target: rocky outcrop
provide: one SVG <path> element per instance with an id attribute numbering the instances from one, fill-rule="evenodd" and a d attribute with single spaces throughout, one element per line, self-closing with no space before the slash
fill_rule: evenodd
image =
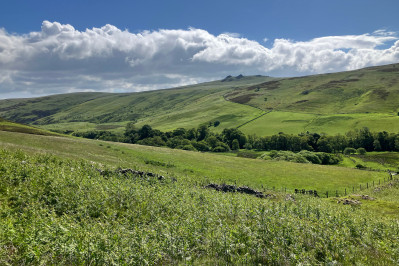
<path id="1" fill-rule="evenodd" d="M 223 184 L 220 185 L 212 183 L 210 184 L 205 186 L 205 188 L 217 190 L 216 191 L 226 192 L 241 193 L 246 194 L 253 195 L 259 198 L 265 198 L 273 196 L 272 194 L 265 194 L 259 191 L 253 189 L 249 187 L 245 186 L 238 187 L 238 186 Z"/>

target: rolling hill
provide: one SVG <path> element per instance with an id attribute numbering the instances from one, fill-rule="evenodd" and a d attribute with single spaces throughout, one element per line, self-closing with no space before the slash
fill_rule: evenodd
<path id="1" fill-rule="evenodd" d="M 217 132 L 230 127 L 239 127 L 245 134 L 270 135 L 280 132 L 291 133 L 298 133 L 307 131 L 333 134 L 342 133 L 355 128 L 369 127 L 373 131 L 399 132 L 399 126 L 399 63 L 345 72 L 290 78 L 276 78 L 261 76 L 247 76 L 227 77 L 223 80 L 176 88 L 155 91 L 132 93 L 79 93 L 56 95 L 30 99 L 10 99 L 0 101 L 0 116 L 13 121 L 31 124 L 47 129 L 65 131 L 108 130 L 122 132 L 127 122 L 133 121 L 139 126 L 148 124 L 155 128 L 165 131 L 182 127 L 187 128 L 196 127 L 201 124 L 219 120 L 221 125 L 213 129 Z"/>
<path id="2" fill-rule="evenodd" d="M 21 133 L 50 136 L 60 136 L 60 134 L 55 133 L 42 129 L 22 124 L 9 121 L 4 119 L 0 117 L 0 131 L 16 132 Z"/>

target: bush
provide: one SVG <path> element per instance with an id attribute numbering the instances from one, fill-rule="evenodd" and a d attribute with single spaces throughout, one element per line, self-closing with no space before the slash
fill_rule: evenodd
<path id="1" fill-rule="evenodd" d="M 205 151 L 210 151 L 210 148 L 205 141 L 201 141 L 197 142 L 196 141 L 192 141 L 191 143 L 193 147 L 195 147 L 198 151 L 207 152 Z"/>
<path id="2" fill-rule="evenodd" d="M 225 147 L 219 146 L 216 147 L 211 151 L 216 152 L 224 152 L 228 151 Z"/>
<path id="3" fill-rule="evenodd" d="M 312 152 L 304 150 L 298 153 L 303 156 L 307 160 L 312 163 L 315 164 L 320 164 L 322 163 L 322 159 L 321 161 L 320 156 L 316 156 L 318 155 L 314 152 Z"/>
<path id="4" fill-rule="evenodd" d="M 250 143 L 246 143 L 244 146 L 245 149 L 247 150 L 251 150 L 253 148 L 251 144 Z"/>
<path id="5" fill-rule="evenodd" d="M 178 147 L 183 150 L 196 151 L 196 148 L 194 147 L 190 144 L 189 145 L 185 145 L 181 147 Z"/>
<path id="6" fill-rule="evenodd" d="M 154 136 L 156 137 L 148 138 L 144 139 L 137 142 L 137 144 L 151 146 L 156 146 L 160 147 L 162 146 L 166 146 L 166 144 L 162 139 L 162 138 L 158 136 Z"/>
<path id="7" fill-rule="evenodd" d="M 260 158 L 267 160 L 271 159 L 276 160 L 283 160 L 292 162 L 303 163 L 321 164 L 326 165 L 332 165 L 337 164 L 342 160 L 338 155 L 321 152 L 302 151 L 298 153 L 295 153 L 291 151 L 278 151 L 272 150 L 269 154 L 265 153 Z"/>
<path id="8" fill-rule="evenodd" d="M 240 146 L 239 147 L 239 143 L 237 139 L 234 139 L 232 143 L 232 150 L 239 150 Z"/>
<path id="9" fill-rule="evenodd" d="M 296 153 L 289 151 L 276 151 L 274 150 L 270 152 L 268 156 L 272 159 L 275 160 L 282 160 L 291 162 L 304 163 L 309 163 L 309 161 L 304 157 L 298 153 Z M 267 153 L 261 156 L 261 158 L 266 159 L 267 159 Z"/>
<path id="10" fill-rule="evenodd" d="M 366 150 L 363 148 L 358 148 L 357 151 L 357 153 L 361 155 L 365 155 L 366 154 Z"/>
<path id="11" fill-rule="evenodd" d="M 346 147 L 343 152 L 343 154 L 347 155 L 354 154 L 356 153 L 356 149 L 350 147 Z"/>
<path id="12" fill-rule="evenodd" d="M 357 164 L 356 167 L 356 168 L 360 169 L 364 169 L 367 167 L 361 164 Z"/>

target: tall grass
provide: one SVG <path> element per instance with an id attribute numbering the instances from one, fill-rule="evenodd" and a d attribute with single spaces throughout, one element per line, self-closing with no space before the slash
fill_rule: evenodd
<path id="1" fill-rule="evenodd" d="M 399 260 L 399 226 L 397 220 L 377 216 L 360 208 L 333 204 L 328 201 L 304 196 L 295 196 L 295 201 L 286 201 L 283 195 L 278 194 L 275 199 L 260 199 L 247 195 L 209 191 L 180 179 L 174 183 L 167 175 L 164 181 L 136 176 L 124 176 L 114 172 L 107 165 L 99 165 L 80 160 L 65 159 L 46 154 L 30 155 L 20 151 L 3 150 L 0 154 L 0 264 L 204 264 L 322 264 L 326 263 L 353 264 L 397 264 Z M 109 170 L 107 175 L 100 175 L 96 168 Z"/>

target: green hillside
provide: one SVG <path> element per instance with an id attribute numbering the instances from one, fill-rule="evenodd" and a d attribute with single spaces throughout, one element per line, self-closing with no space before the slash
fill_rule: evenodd
<path id="1" fill-rule="evenodd" d="M 0 101 L 0 115 L 13 121 L 38 125 L 48 129 L 79 130 L 84 124 L 84 130 L 91 129 L 105 129 L 122 130 L 127 122 L 132 121 L 142 124 L 148 123 L 153 124 L 158 128 L 164 130 L 173 129 L 177 127 L 194 127 L 200 124 L 215 120 L 222 121 L 221 128 L 235 126 L 259 115 L 262 111 L 251 107 L 230 102 L 223 99 L 223 95 L 232 90 L 273 79 L 269 77 L 253 76 L 229 80 L 212 82 L 179 88 L 137 93 L 112 94 L 100 93 L 78 93 L 62 95 L 56 95 L 31 99 L 12 99 Z"/>
<path id="2" fill-rule="evenodd" d="M 265 136 L 280 132 L 291 133 L 298 133 L 306 131 L 323 132 L 331 134 L 344 133 L 355 128 L 369 127 L 373 131 L 382 131 L 399 132 L 399 64 L 394 64 L 345 72 L 290 78 L 275 78 L 259 76 L 247 76 L 228 77 L 223 80 L 172 89 L 134 93 L 79 93 L 49 96 L 31 99 L 12 99 L 0 101 L 0 115 L 12 121 L 33 124 L 46 129 L 65 131 L 109 130 L 123 132 L 125 124 L 131 121 L 140 126 L 148 124 L 154 128 L 166 131 L 181 127 L 188 128 L 196 127 L 200 124 L 220 120 L 220 126 L 212 130 L 219 131 L 231 127 L 239 127 L 244 133 Z"/>
<path id="3" fill-rule="evenodd" d="M 46 136 L 0 131 L 0 245 L 0 265 L 51 264 L 79 265 L 84 264 L 146 264 L 150 265 L 171 264 L 213 265 L 236 263 L 241 264 L 283 265 L 300 264 L 371 264 L 396 265 L 399 260 L 398 245 L 398 195 L 399 185 L 397 181 L 386 182 L 387 172 L 368 171 L 339 167 L 240 158 L 221 155 L 74 138 L 70 137 Z M 266 199 L 239 193 L 225 193 L 203 188 L 211 182 L 246 185 L 265 192 Z M 356 194 L 340 198 L 317 198 L 293 193 L 294 187 L 330 190 L 330 197 L 337 191 L 343 196 L 343 187 L 356 187 Z M 163 178 L 120 173 L 118 167 L 150 172 Z M 380 181 L 381 185 L 371 187 L 372 181 Z M 347 200 L 355 205 L 345 205 L 338 203 Z M 365 190 L 367 181 L 371 188 Z"/>
<path id="4" fill-rule="evenodd" d="M 4 119 L 0 117 L 0 131 L 16 132 L 23 133 L 39 135 L 52 136 L 57 136 L 60 135 L 49 131 L 34 127 L 22 124 L 9 121 Z"/>
<path id="5" fill-rule="evenodd" d="M 246 104 L 266 110 L 286 111 L 319 114 L 375 113 L 379 113 L 396 114 L 399 110 L 398 97 L 399 99 L 399 64 L 392 64 L 383 66 L 367 68 L 354 71 L 318 75 L 274 80 L 248 87 L 248 88 L 235 90 L 225 97 L 231 101 Z"/>

